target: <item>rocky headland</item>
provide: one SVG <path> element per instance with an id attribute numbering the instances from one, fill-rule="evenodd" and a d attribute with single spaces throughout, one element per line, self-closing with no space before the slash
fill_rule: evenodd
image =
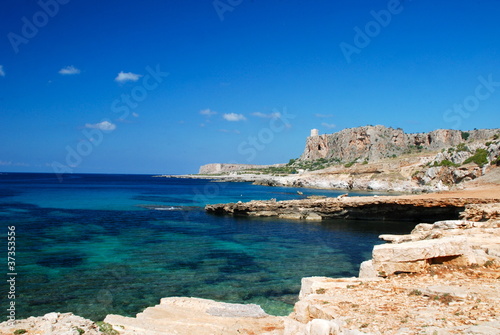
<path id="1" fill-rule="evenodd" d="M 226 181 L 246 181 L 261 185 L 301 187 L 332 189 L 407 192 L 432 192 L 464 188 L 464 183 L 489 174 L 500 162 L 500 129 L 483 129 L 467 131 L 441 129 L 427 133 L 407 134 L 401 129 L 395 129 L 382 126 L 367 126 L 347 129 L 331 134 L 318 135 L 314 132 L 307 138 L 304 151 L 298 159 L 291 159 L 288 163 L 269 166 L 234 164 L 210 164 L 200 167 L 200 174 L 188 177 L 208 178 Z"/>

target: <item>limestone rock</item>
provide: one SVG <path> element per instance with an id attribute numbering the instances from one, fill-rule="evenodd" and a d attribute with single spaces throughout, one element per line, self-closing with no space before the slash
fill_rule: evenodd
<path id="1" fill-rule="evenodd" d="M 79 335 L 82 330 L 85 335 L 101 335 L 97 325 L 92 321 L 75 315 L 71 313 L 57 313 L 53 312 L 40 317 L 31 317 L 21 320 L 16 320 L 15 325 L 11 325 L 7 322 L 0 323 L 0 334 L 13 334 L 15 330 L 23 329 L 27 330 L 30 334 L 37 334 L 50 335 L 54 334 L 67 335 Z"/>
<path id="2" fill-rule="evenodd" d="M 465 210 L 460 216 L 464 219 L 474 221 L 485 221 L 489 220 L 493 222 L 495 220 L 500 220 L 500 203 L 495 203 L 491 204 L 484 204 L 480 205 L 476 204 L 470 204 L 466 205 Z"/>
<path id="3" fill-rule="evenodd" d="M 314 319 L 309 322 L 306 327 L 306 334 L 311 335 L 335 335 L 340 334 L 340 327 L 335 321 L 331 320 L 331 321 L 320 319 Z"/>
<path id="4" fill-rule="evenodd" d="M 374 265 L 373 267 L 373 262 L 372 260 L 368 260 L 361 263 L 360 267 L 359 276 L 357 277 L 362 278 L 373 278 L 378 277 L 378 273 L 375 270 Z"/>
<path id="5" fill-rule="evenodd" d="M 173 297 L 161 299 L 160 305 L 148 308 L 134 318 L 115 315 L 108 315 L 104 321 L 113 325 L 115 330 L 124 335 L 139 334 L 161 335 L 174 334 L 207 334 L 237 334 L 246 333 L 267 334 L 283 334 L 284 330 L 283 317 L 276 317 L 268 315 L 258 305 L 247 305 L 223 303 L 205 299 L 193 298 Z"/>
<path id="6" fill-rule="evenodd" d="M 465 237 L 450 237 L 437 240 L 428 240 L 411 242 L 407 242 L 399 244 L 390 244 L 376 245 L 373 250 L 373 259 L 374 263 L 389 262 L 411 262 L 420 260 L 451 256 L 458 256 L 463 254 L 469 247 Z"/>
<path id="7" fill-rule="evenodd" d="M 421 133 L 407 134 L 401 129 L 395 129 L 378 125 L 376 126 L 368 126 L 344 129 L 336 133 L 308 137 L 306 141 L 306 147 L 300 159 L 305 160 L 314 160 L 322 158 L 332 159 L 333 157 L 347 163 L 357 159 L 360 163 L 365 160 L 374 161 L 394 155 L 399 155 L 410 150 L 438 150 L 463 143 L 462 132 L 458 130 L 440 129 L 427 133 Z M 482 129 L 469 131 L 469 140 L 486 140 L 498 133 L 498 129 Z"/>

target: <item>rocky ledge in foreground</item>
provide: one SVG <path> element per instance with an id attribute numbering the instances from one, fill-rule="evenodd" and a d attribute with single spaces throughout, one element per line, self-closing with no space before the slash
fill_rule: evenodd
<path id="1" fill-rule="evenodd" d="M 386 196 L 382 197 L 354 197 L 311 199 L 280 201 L 256 201 L 208 205 L 204 208 L 208 213 L 220 215 L 248 216 L 259 217 L 273 217 L 283 219 L 296 219 L 313 220 L 338 219 L 399 220 L 418 222 L 458 218 L 460 212 L 464 211 L 466 204 L 483 204 L 500 202 L 500 199 L 493 199 L 445 197 L 436 199 L 412 196 L 404 197 Z"/>
<path id="2" fill-rule="evenodd" d="M 463 220 L 442 221 L 431 224 L 418 224 L 410 235 L 382 235 L 381 238 L 392 243 L 375 246 L 371 260 L 364 262 L 361 266 L 359 278 L 339 278 L 313 277 L 303 278 L 299 301 L 290 317 L 302 324 L 314 325 L 315 329 L 321 329 L 317 334 L 434 334 L 440 335 L 457 334 L 500 334 L 500 239 L 500 203 L 484 205 L 468 205 L 462 214 Z M 312 334 L 307 329 L 302 334 Z"/>
<path id="3" fill-rule="evenodd" d="M 392 243 L 374 246 L 372 260 L 362 263 L 359 278 L 341 278 L 311 277 L 303 278 L 300 294 L 293 313 L 286 317 L 269 316 L 257 305 L 230 304 L 195 298 L 164 298 L 159 305 L 148 308 L 134 318 L 111 315 L 106 316 L 106 327 L 99 329 L 93 322 L 69 314 L 50 313 L 42 317 L 21 320 L 11 327 L 7 322 L 0 323 L 0 334 L 13 334 L 15 330 L 25 329 L 27 335 L 42 334 L 74 335 L 87 334 L 141 335 L 240 334 L 310 335 L 413 334 L 443 335 L 454 334 L 500 334 L 500 207 L 500 203 L 467 205 L 460 219 L 418 224 L 410 235 L 382 235 L 381 238 Z"/>

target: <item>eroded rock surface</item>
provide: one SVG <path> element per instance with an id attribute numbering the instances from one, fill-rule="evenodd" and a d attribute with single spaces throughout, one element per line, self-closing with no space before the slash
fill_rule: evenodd
<path id="1" fill-rule="evenodd" d="M 16 320 L 12 326 L 7 322 L 0 323 L 0 334 L 5 335 L 15 334 L 13 333 L 18 330 L 18 334 L 22 334 L 22 330 L 26 331 L 25 335 L 79 335 L 83 334 L 94 335 L 98 335 L 103 334 L 99 331 L 99 327 L 94 322 L 75 315 L 71 313 L 57 313 L 53 312 L 40 317 L 32 317 L 21 320 Z"/>
<path id="2" fill-rule="evenodd" d="M 500 199 L 462 198 L 442 198 L 438 199 L 414 197 L 346 197 L 342 198 L 309 199 L 281 201 L 252 201 L 244 203 L 235 203 L 206 205 L 205 210 L 210 213 L 221 215 L 253 216 L 262 217 L 275 217 L 285 219 L 294 219 L 315 220 L 341 218 L 346 219 L 364 219 L 420 221 L 444 218 L 458 218 L 459 214 L 467 204 L 478 204 L 500 202 Z"/>
<path id="3" fill-rule="evenodd" d="M 190 334 L 270 334 L 283 334 L 284 328 L 284 317 L 277 317 L 266 314 L 260 306 L 223 303 L 205 299 L 179 297 L 163 298 L 159 305 L 148 308 L 134 318 L 115 315 L 107 315 L 105 322 L 112 324 L 119 333 L 125 335 L 140 335 L 144 334 L 153 335 Z"/>
<path id="4" fill-rule="evenodd" d="M 394 155 L 400 155 L 412 149 L 439 150 L 466 142 L 464 136 L 470 141 L 488 139 L 499 133 L 499 129 L 483 129 L 468 131 L 466 137 L 463 132 L 458 130 L 444 129 L 435 130 L 428 133 L 406 133 L 401 129 L 395 129 L 379 125 L 376 126 L 368 126 L 345 129 L 335 133 L 308 137 L 306 141 L 306 147 L 300 159 L 313 160 L 324 158 L 335 158 L 345 162 L 349 162 L 355 160 L 363 161 L 364 160 L 374 161 Z"/>

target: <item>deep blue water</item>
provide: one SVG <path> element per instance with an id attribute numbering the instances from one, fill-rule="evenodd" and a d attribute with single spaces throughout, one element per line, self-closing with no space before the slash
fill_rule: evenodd
<path id="1" fill-rule="evenodd" d="M 67 175 L 61 183 L 54 174 L 26 174 L 0 173 L 0 220 L 4 238 L 2 250 L 6 253 L 8 226 L 16 226 L 16 318 L 39 316 L 51 311 L 70 312 L 99 321 L 107 314 L 133 315 L 169 296 L 192 296 L 230 302 L 260 304 L 269 314 L 284 315 L 291 311 L 299 291 L 301 278 L 307 276 L 323 276 L 340 277 L 357 275 L 360 262 L 370 257 L 373 245 L 379 242 L 378 234 L 408 232 L 414 226 L 409 223 L 335 220 L 318 223 L 268 219 L 221 217 L 206 214 L 203 209 L 204 204 L 274 198 L 281 200 L 300 198 L 296 190 L 304 191 L 304 196 L 315 194 L 335 196 L 345 192 L 335 191 L 257 186 L 246 183 L 216 183 L 205 180 L 154 178 L 147 175 Z M 6 280 L 0 286 L 4 311 L 8 306 Z"/>

